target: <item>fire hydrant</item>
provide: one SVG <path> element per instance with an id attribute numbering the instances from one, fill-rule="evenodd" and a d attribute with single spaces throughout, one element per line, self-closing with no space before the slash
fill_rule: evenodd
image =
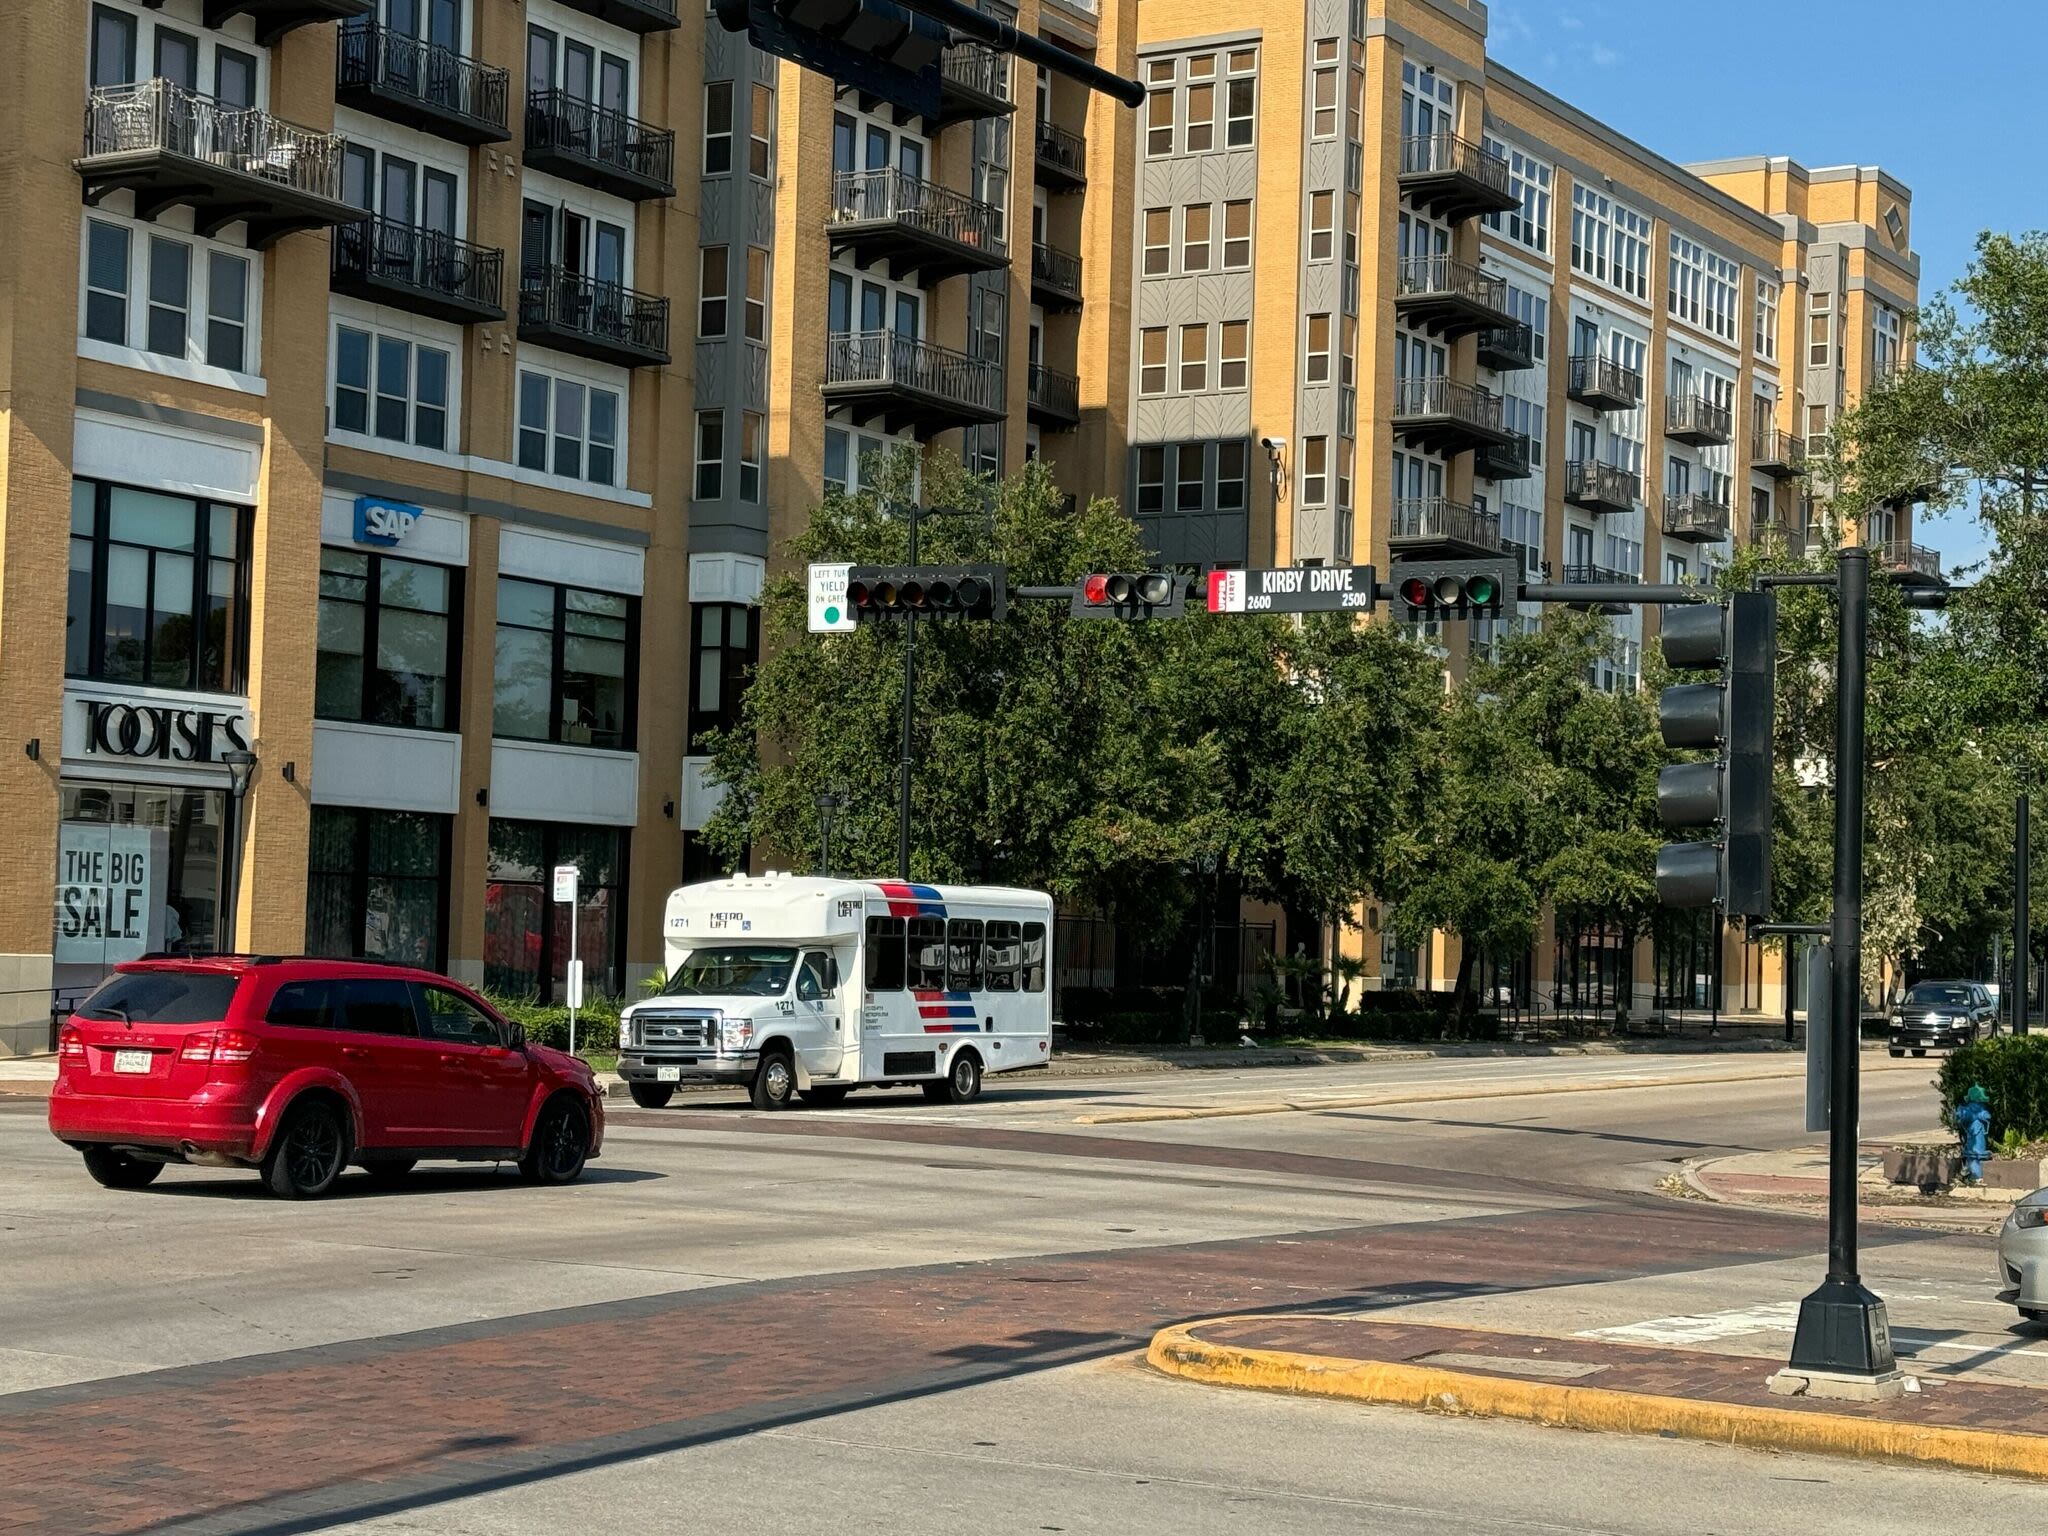
<path id="1" fill-rule="evenodd" d="M 1988 1153 L 1988 1130 L 1991 1116 L 1988 1107 L 1988 1096 L 1982 1086 L 1972 1086 L 1954 1114 L 1965 1171 L 1974 1180 L 1982 1177 L 1982 1164 Z"/>

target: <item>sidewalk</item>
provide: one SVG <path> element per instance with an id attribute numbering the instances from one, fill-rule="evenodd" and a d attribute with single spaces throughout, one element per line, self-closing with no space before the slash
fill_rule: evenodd
<path id="1" fill-rule="evenodd" d="M 1684 1164 L 1679 1177 L 1693 1196 L 1721 1203 L 1786 1212 L 1824 1214 L 1828 1195 L 1828 1152 L 1824 1146 L 1709 1158 Z M 1938 1128 L 1922 1133 L 1862 1144 L 1859 1150 L 1858 1206 L 1860 1218 L 1959 1232 L 1989 1233 L 1996 1231 L 2011 1204 L 2025 1191 L 1959 1187 L 1944 1194 L 1922 1195 L 1916 1188 L 1888 1183 L 1882 1168 L 1882 1152 L 1892 1143 L 1953 1143 L 1953 1134 Z"/>
<path id="2" fill-rule="evenodd" d="M 1776 1363 L 1750 1355 L 1416 1323 L 1323 1316 L 1226 1317 L 1165 1329 L 1153 1339 L 1147 1361 L 1163 1372 L 1214 1385 L 1313 1395 L 1448 1414 L 1509 1418 L 1558 1427 L 1687 1438 L 1761 1449 L 1841 1455 L 2048 1479 L 2048 1391 L 2007 1381 L 1920 1377 L 1918 1389 L 1888 1402 L 1864 1404 L 1772 1395 L 1765 1382 Z"/>

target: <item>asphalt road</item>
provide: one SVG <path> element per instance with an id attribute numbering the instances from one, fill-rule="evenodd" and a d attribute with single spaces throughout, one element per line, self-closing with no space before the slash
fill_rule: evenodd
<path id="1" fill-rule="evenodd" d="M 579 1187 L 535 1191 L 496 1173 L 428 1171 L 397 1195 L 360 1186 L 310 1206 L 272 1201 L 249 1175 L 176 1168 L 142 1194 L 102 1192 L 43 1128 L 38 1103 L 0 1103 L 0 1529 L 10 1486 L 36 1488 L 32 1446 L 85 1435 L 108 1463 L 73 1484 L 138 1490 L 119 1508 L 53 1486 L 39 1504 L 54 1529 L 283 1529 L 530 1530 L 562 1528 L 580 1511 L 622 1531 L 710 1520 L 722 1531 L 1336 1530 L 1736 1530 L 1784 1518 L 1815 1530 L 1960 1529 L 1974 1499 L 2012 1498 L 2010 1485 L 1715 1451 L 1229 1395 L 1150 1378 L 1127 1355 L 1161 1320 L 1279 1304 L 1451 1316 L 1502 1326 L 1668 1329 L 1674 1318 L 1735 1312 L 1717 1347 L 1782 1353 L 1769 1309 L 1811 1288 L 1824 1239 L 1817 1223 L 1682 1204 L 1647 1193 L 1686 1155 L 1801 1143 L 1796 1057 L 1704 1055 L 1464 1060 L 1001 1082 L 977 1106 L 939 1110 L 911 1093 L 856 1097 L 844 1110 L 765 1116 L 701 1095 L 662 1112 L 615 1111 L 605 1156 Z M 1865 1268 L 1930 1347 L 1979 1353 L 1957 1320 L 1987 1295 L 1980 1243 L 1873 1233 Z M 297 1428 L 285 1439 L 240 1416 L 218 1454 L 249 1486 L 231 1499 L 221 1476 L 165 1463 L 164 1437 L 206 1436 L 204 1395 L 253 1381 Z M 1866 1061 L 1865 1136 L 1924 1130 L 1935 1120 L 1927 1063 Z M 1999 1367 L 2030 1381 L 2048 1366 L 2020 1339 Z M 289 1448 L 313 1435 L 331 1452 L 311 1477 Z"/>

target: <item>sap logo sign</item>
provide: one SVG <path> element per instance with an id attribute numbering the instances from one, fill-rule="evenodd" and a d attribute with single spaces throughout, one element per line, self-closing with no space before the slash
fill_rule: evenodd
<path id="1" fill-rule="evenodd" d="M 388 547 L 397 545 L 422 514 L 422 509 L 416 506 L 364 495 L 355 502 L 355 542 Z"/>

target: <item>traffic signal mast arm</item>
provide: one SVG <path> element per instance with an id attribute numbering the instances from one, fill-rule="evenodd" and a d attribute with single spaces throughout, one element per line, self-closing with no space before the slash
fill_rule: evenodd
<path id="1" fill-rule="evenodd" d="M 956 0 L 898 0 L 901 5 L 941 23 L 961 37 L 981 42 L 1038 66 L 1063 74 L 1134 109 L 1144 103 L 1147 89 L 1141 82 L 1114 74 L 1072 52 Z"/>

